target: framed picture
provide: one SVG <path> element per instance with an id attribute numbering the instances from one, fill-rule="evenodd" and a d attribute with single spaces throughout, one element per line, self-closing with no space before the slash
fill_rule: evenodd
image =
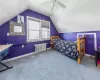
<path id="1" fill-rule="evenodd" d="M 25 35 L 25 30 L 24 23 L 19 23 L 12 21 L 10 21 L 9 34 L 10 35 Z"/>

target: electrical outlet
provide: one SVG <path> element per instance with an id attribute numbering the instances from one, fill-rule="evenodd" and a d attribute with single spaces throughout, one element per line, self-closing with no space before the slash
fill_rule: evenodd
<path id="1" fill-rule="evenodd" d="M 7 33 L 7 36 L 9 36 L 9 33 Z"/>
<path id="2" fill-rule="evenodd" d="M 24 45 L 22 45 L 22 48 L 24 48 Z"/>

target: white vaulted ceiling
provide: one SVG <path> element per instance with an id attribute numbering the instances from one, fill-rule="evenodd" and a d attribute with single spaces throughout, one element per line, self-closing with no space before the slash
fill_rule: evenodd
<path id="1" fill-rule="evenodd" d="M 51 17 L 51 18 L 57 27 L 59 31 L 60 32 L 64 33 L 69 32 L 74 32 L 87 31 L 91 31 L 100 30 L 100 0 L 67 0 L 67 8 L 64 10 L 59 10 L 54 13 Z"/>
<path id="2" fill-rule="evenodd" d="M 14 17 L 28 8 L 28 1 L 26 0 L 0 0 L 0 25 L 4 23 Z"/>
<path id="3" fill-rule="evenodd" d="M 50 16 L 50 17 L 52 20 L 57 29 L 60 33 L 71 32 L 89 31 L 100 30 L 100 0 L 59 0 L 62 2 L 67 6 L 66 9 L 58 8 L 52 13 L 52 16 L 51 14 L 51 10 L 50 12 L 51 5 L 43 5 L 41 4 L 45 2 L 46 1 L 51 1 L 49 0 L 0 0 L 0 25 L 4 23 L 20 13 L 27 9 L 32 9 L 30 10 L 36 11 L 45 15 Z"/>

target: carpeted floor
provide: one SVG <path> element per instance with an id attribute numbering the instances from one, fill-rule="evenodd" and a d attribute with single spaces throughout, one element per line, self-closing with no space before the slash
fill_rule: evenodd
<path id="1" fill-rule="evenodd" d="M 56 51 L 52 50 L 50 50 L 39 54 L 35 56 L 33 55 L 34 56 L 30 56 L 14 61 L 12 61 L 5 64 L 12 65 L 15 67 L 10 70 L 8 70 L 4 72 L 0 73 L 0 80 L 99 80 L 100 78 L 100 69 L 99 69 L 96 67 L 95 66 L 94 60 L 91 59 L 87 57 L 84 57 L 82 61 L 82 64 L 78 65 L 76 61 L 65 56 Z"/>

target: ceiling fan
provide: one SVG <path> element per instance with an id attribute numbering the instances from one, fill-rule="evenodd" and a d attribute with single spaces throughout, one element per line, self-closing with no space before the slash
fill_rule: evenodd
<path id="1" fill-rule="evenodd" d="M 58 8 L 56 7 L 58 6 L 64 9 L 66 8 L 66 5 L 61 2 L 62 1 L 56 0 L 51 0 L 47 1 L 41 4 L 45 5 L 48 4 L 52 4 L 51 8 L 51 12 L 55 11 L 54 10 L 54 8 Z"/>

